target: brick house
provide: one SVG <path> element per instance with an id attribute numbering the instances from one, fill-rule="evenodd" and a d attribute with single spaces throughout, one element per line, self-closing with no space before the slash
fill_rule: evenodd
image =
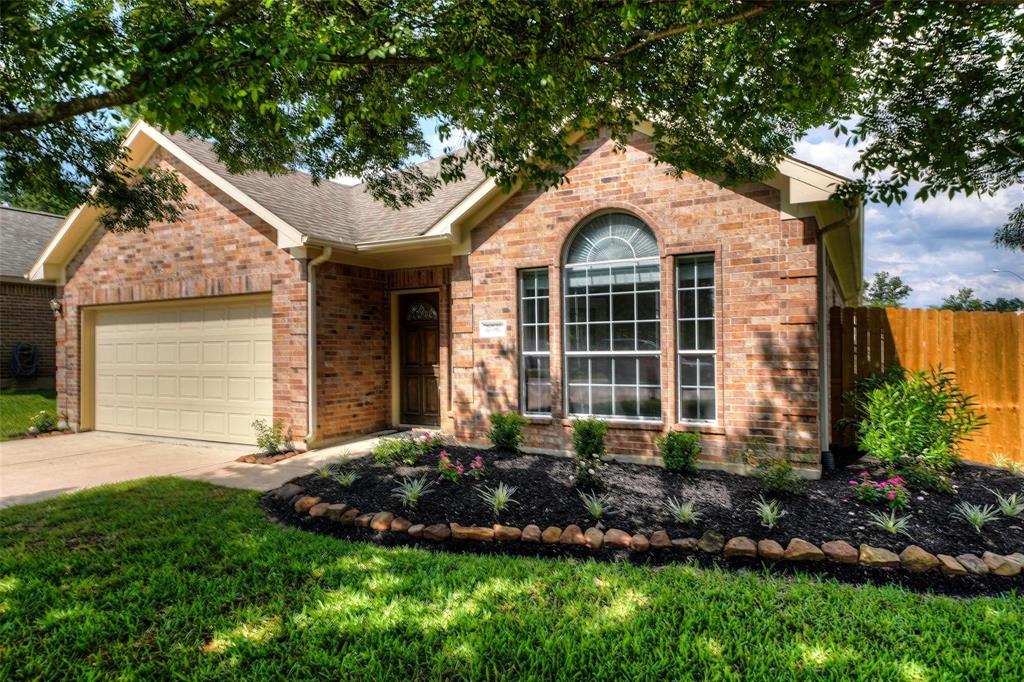
<path id="1" fill-rule="evenodd" d="M 609 451 L 624 457 L 650 458 L 656 435 L 672 430 L 702 431 L 706 466 L 727 466 L 747 436 L 763 436 L 814 475 L 827 442 L 827 309 L 856 298 L 861 285 L 862 214 L 827 201 L 840 177 L 794 160 L 785 160 L 771 181 L 729 189 L 691 174 L 676 178 L 651 163 L 651 140 L 641 125 L 623 152 L 606 139 L 587 141 L 564 186 L 543 192 L 521 188 L 506 194 L 476 168 L 417 207 L 394 211 L 372 200 L 359 185 L 313 184 L 306 175 L 229 174 L 204 142 L 162 133 L 140 122 L 125 140 L 133 162 L 177 169 L 187 186 L 191 208 L 179 224 L 153 224 L 146 233 L 116 234 L 95 230 L 96 213 L 87 206 L 73 212 L 35 264 L 31 277 L 63 284 L 63 310 L 57 325 L 59 405 L 73 427 L 252 443 L 251 420 L 271 416 L 284 420 L 294 440 L 313 447 L 400 425 L 431 425 L 470 441 L 484 440 L 490 412 L 516 410 L 528 416 L 527 447 L 548 451 L 567 450 L 572 416 L 590 414 L 610 421 Z"/>
<path id="2" fill-rule="evenodd" d="M 63 221 L 63 217 L 52 214 L 9 207 L 0 207 L 0 385 L 6 387 L 14 383 L 52 388 L 56 370 L 54 316 L 49 302 L 57 295 L 57 288 L 50 282 L 27 280 L 26 276 L 36 258 L 42 251 Z M 11 361 L 18 348 L 23 349 L 17 365 Z M 32 351 L 22 344 L 28 344 L 34 351 L 34 366 L 32 362 Z"/>

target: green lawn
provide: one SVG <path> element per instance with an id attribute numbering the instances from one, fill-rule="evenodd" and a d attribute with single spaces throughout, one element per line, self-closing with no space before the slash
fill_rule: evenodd
<path id="1" fill-rule="evenodd" d="M 963 600 L 827 582 L 708 570 L 685 564 L 660 570 L 605 563 L 466 556 L 343 542 L 266 522 L 253 493 L 170 479 L 150 479 L 0 511 L 0 679 L 135 677 L 139 678 L 416 680 L 421 679 L 856 679 L 873 680 L 1008 679 L 1024 668 L 1024 599 L 1019 596 Z"/>
<path id="2" fill-rule="evenodd" d="M 43 410 L 56 413 L 56 394 L 54 390 L 6 390 L 0 393 L 0 441 L 7 439 L 9 435 L 24 432 L 29 427 L 32 416 Z"/>

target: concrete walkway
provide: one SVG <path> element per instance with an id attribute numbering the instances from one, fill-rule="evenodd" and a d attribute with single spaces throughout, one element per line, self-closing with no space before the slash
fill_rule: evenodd
<path id="1" fill-rule="evenodd" d="M 0 507 L 46 499 L 65 493 L 106 484 L 155 476 L 170 476 L 244 489 L 269 490 L 322 465 L 350 455 L 364 454 L 373 448 L 377 438 L 367 438 L 347 444 L 308 452 L 272 465 L 247 464 L 233 461 L 240 456 L 254 452 L 253 446 L 170 439 L 99 432 L 19 440 L 0 443 Z"/>

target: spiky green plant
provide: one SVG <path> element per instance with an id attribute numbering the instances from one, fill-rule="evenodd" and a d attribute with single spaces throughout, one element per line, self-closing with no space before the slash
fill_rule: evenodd
<path id="1" fill-rule="evenodd" d="M 392 490 L 393 496 L 398 498 L 406 509 L 414 509 L 422 497 L 430 492 L 432 484 L 428 482 L 427 477 L 426 476 L 416 479 L 409 477 L 404 477 L 401 483 Z"/>
<path id="2" fill-rule="evenodd" d="M 873 512 L 868 511 L 868 515 L 871 519 L 870 524 L 892 534 L 903 534 L 910 538 L 908 530 L 910 518 L 910 515 L 900 516 L 896 516 L 896 510 L 890 510 L 889 513 Z"/>
<path id="3" fill-rule="evenodd" d="M 338 472 L 333 476 L 333 480 L 339 485 L 346 488 L 351 486 L 359 477 L 359 475 L 352 471 L 345 471 L 343 470 Z"/>
<path id="4" fill-rule="evenodd" d="M 493 512 L 496 518 L 510 505 L 515 503 L 514 495 L 518 489 L 514 486 L 509 486 L 502 482 L 498 482 L 497 486 L 491 487 L 484 486 L 478 489 L 478 495 L 486 502 Z"/>
<path id="5" fill-rule="evenodd" d="M 702 518 L 702 513 L 695 511 L 695 504 L 693 500 L 682 501 L 674 497 L 669 497 L 664 504 L 665 507 L 675 521 L 680 524 L 688 524 L 696 522 Z"/>
<path id="6" fill-rule="evenodd" d="M 954 515 L 958 516 L 964 520 L 976 530 L 979 534 L 987 522 L 988 523 L 998 519 L 998 511 L 991 505 L 977 505 L 967 502 L 960 502 L 954 509 Z"/>
<path id="7" fill-rule="evenodd" d="M 589 492 L 577 491 L 588 513 L 593 519 L 598 520 L 611 510 L 610 500 L 607 495 Z"/>
<path id="8" fill-rule="evenodd" d="M 761 524 L 770 530 L 774 528 L 780 518 L 788 513 L 782 508 L 780 503 L 776 500 L 765 500 L 762 496 L 754 502 L 754 507 L 761 519 Z"/>

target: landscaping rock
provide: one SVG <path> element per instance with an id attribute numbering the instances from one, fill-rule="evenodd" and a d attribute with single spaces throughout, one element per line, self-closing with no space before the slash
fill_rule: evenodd
<path id="1" fill-rule="evenodd" d="M 938 567 L 940 563 L 937 557 L 916 545 L 909 545 L 901 552 L 899 556 L 903 568 L 911 572 L 918 573 L 928 572 Z"/>
<path id="2" fill-rule="evenodd" d="M 968 571 L 952 556 L 944 554 L 938 554 L 936 558 L 940 561 L 939 567 L 941 574 L 949 576 L 960 576 L 967 575 Z"/>
<path id="3" fill-rule="evenodd" d="M 900 560 L 898 555 L 891 551 L 883 548 L 876 548 L 866 544 L 861 544 L 859 551 L 859 562 L 864 565 L 877 568 L 896 568 L 901 565 Z"/>
<path id="4" fill-rule="evenodd" d="M 583 532 L 579 526 L 574 524 L 571 524 L 565 528 L 560 537 L 559 542 L 560 544 L 571 545 L 583 545 L 586 543 Z"/>
<path id="5" fill-rule="evenodd" d="M 1017 563 L 1001 555 L 987 551 L 982 554 L 982 560 L 988 568 L 993 574 L 1005 577 L 1011 577 L 1020 574 L 1021 568 Z"/>
<path id="6" fill-rule="evenodd" d="M 284 501 L 288 500 L 303 492 L 303 488 L 296 484 L 288 483 L 272 491 L 272 496 L 279 500 Z"/>
<path id="7" fill-rule="evenodd" d="M 329 519 L 335 521 L 339 521 L 344 513 L 349 509 L 349 505 L 342 503 L 328 505 L 325 511 L 324 516 Z"/>
<path id="8" fill-rule="evenodd" d="M 850 564 L 857 564 L 859 557 L 858 550 L 848 543 L 841 540 L 837 540 L 824 543 L 821 548 L 827 559 L 835 563 Z"/>
<path id="9" fill-rule="evenodd" d="M 601 548 L 604 542 L 604 533 L 596 527 L 591 527 L 586 530 L 584 534 L 585 543 L 587 547 L 593 550 L 596 550 Z"/>
<path id="10" fill-rule="evenodd" d="M 671 540 L 667 533 L 663 530 L 658 530 L 651 534 L 650 539 L 650 547 L 656 550 L 669 549 L 672 545 Z"/>
<path id="11" fill-rule="evenodd" d="M 494 536 L 496 540 L 509 542 L 510 541 L 519 541 L 522 535 L 522 531 L 518 528 L 496 524 L 493 526 Z"/>
<path id="12" fill-rule="evenodd" d="M 320 502 L 309 509 L 309 516 L 314 517 L 320 517 L 325 516 L 326 512 L 329 507 L 329 503 L 324 502 Z"/>
<path id="13" fill-rule="evenodd" d="M 455 539 L 460 540 L 493 541 L 494 537 L 494 532 L 492 528 L 472 526 L 465 527 L 453 522 L 450 524 L 451 534 Z"/>
<path id="14" fill-rule="evenodd" d="M 783 555 L 784 559 L 792 561 L 820 561 L 825 559 L 825 555 L 823 551 L 815 545 L 800 538 L 793 538 L 789 542 Z"/>
<path id="15" fill-rule="evenodd" d="M 438 542 L 448 540 L 452 534 L 451 530 L 447 524 L 436 523 L 425 527 L 420 533 L 419 537 L 428 540 Z"/>
<path id="16" fill-rule="evenodd" d="M 369 526 L 372 530 L 379 531 L 386 531 L 390 529 L 392 521 L 394 520 L 394 514 L 387 511 L 381 511 L 374 515 L 371 519 Z"/>
<path id="17" fill-rule="evenodd" d="M 697 543 L 699 548 L 705 552 L 713 554 L 721 552 L 725 543 L 725 537 L 720 533 L 714 530 L 710 530 L 705 532 Z"/>
<path id="18" fill-rule="evenodd" d="M 650 543 L 647 537 L 642 534 L 636 534 L 632 536 L 630 543 L 630 548 L 632 551 L 641 552 L 647 551 L 650 547 Z"/>
<path id="19" fill-rule="evenodd" d="M 1024 554 L 1018 552 L 1006 556 L 1006 558 L 1012 561 L 1018 565 L 1024 570 Z"/>
<path id="20" fill-rule="evenodd" d="M 408 528 L 407 533 L 410 537 L 417 538 L 421 538 L 426 526 L 423 524 L 414 524 Z"/>
<path id="21" fill-rule="evenodd" d="M 690 537 L 684 538 L 676 538 L 671 540 L 672 547 L 675 551 L 691 553 L 696 551 L 698 548 L 698 542 L 696 538 Z"/>
<path id="22" fill-rule="evenodd" d="M 354 525 L 358 527 L 369 527 L 370 524 L 376 513 L 367 513 L 361 514 L 354 519 Z"/>
<path id="23" fill-rule="evenodd" d="M 763 558 L 771 560 L 779 560 L 783 558 L 784 554 L 784 549 L 779 543 L 773 540 L 767 539 L 758 541 L 757 545 L 758 555 Z"/>
<path id="24" fill-rule="evenodd" d="M 980 558 L 973 554 L 966 553 L 957 556 L 956 558 L 969 573 L 976 575 L 986 575 L 990 572 L 987 566 Z"/>
<path id="25" fill-rule="evenodd" d="M 723 552 L 726 557 L 757 557 L 757 546 L 755 542 L 749 538 L 743 536 L 739 536 L 730 539 L 724 546 Z"/>
<path id="26" fill-rule="evenodd" d="M 306 513 L 314 506 L 320 502 L 320 498 L 315 496 L 301 496 L 294 504 L 294 510 L 298 513 Z"/>
<path id="27" fill-rule="evenodd" d="M 627 533 L 621 530 L 613 528 L 604 533 L 603 545 L 608 548 L 615 549 L 625 549 L 629 548 L 631 541 L 631 536 Z"/>
<path id="28" fill-rule="evenodd" d="M 405 533 L 410 529 L 412 525 L 411 521 L 402 517 L 395 517 L 390 524 L 390 531 L 397 533 Z"/>
<path id="29" fill-rule="evenodd" d="M 542 542 L 546 544 L 554 544 L 558 542 L 562 533 L 562 528 L 551 526 L 546 528 L 541 535 Z"/>
<path id="30" fill-rule="evenodd" d="M 541 541 L 542 534 L 540 528 L 534 524 L 529 524 L 524 528 L 520 539 L 524 542 L 528 542 L 537 543 Z"/>
<path id="31" fill-rule="evenodd" d="M 350 526 L 355 525 L 355 519 L 360 515 L 360 509 L 352 507 L 344 512 L 339 519 L 340 525 Z"/>

